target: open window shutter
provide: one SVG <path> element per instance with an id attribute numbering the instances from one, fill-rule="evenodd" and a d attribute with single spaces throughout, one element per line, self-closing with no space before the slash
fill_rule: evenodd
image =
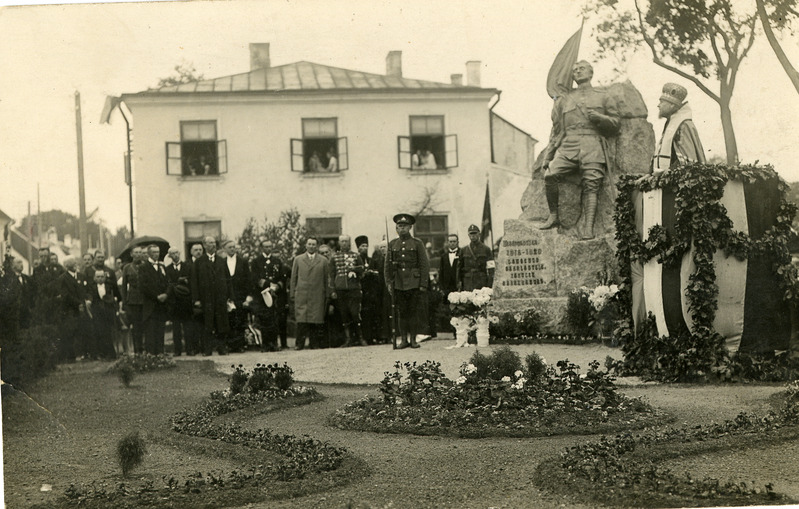
<path id="1" fill-rule="evenodd" d="M 411 169 L 411 146 L 410 137 L 406 136 L 398 136 L 398 160 L 399 168 L 404 169 Z"/>
<path id="2" fill-rule="evenodd" d="M 217 159 L 219 174 L 226 174 L 228 170 L 227 163 L 226 140 L 219 140 L 217 143 Z"/>
<path id="3" fill-rule="evenodd" d="M 291 139 L 291 170 L 297 172 L 303 172 L 305 166 L 304 162 L 303 143 L 303 139 Z"/>
<path id="4" fill-rule="evenodd" d="M 348 142 L 347 137 L 340 137 L 337 141 L 337 146 L 338 160 L 339 170 L 343 171 L 348 169 Z"/>
<path id="5" fill-rule="evenodd" d="M 181 142 L 166 142 L 166 171 L 167 175 L 174 175 L 179 176 L 183 174 L 182 163 L 182 159 Z"/>
<path id="6" fill-rule="evenodd" d="M 458 166 L 458 150 L 457 135 L 454 134 L 445 136 L 445 168 L 453 168 Z"/>

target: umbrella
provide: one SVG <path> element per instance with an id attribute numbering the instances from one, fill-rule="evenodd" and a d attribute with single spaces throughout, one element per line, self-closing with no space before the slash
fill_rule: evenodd
<path id="1" fill-rule="evenodd" d="M 159 246 L 161 253 L 161 259 L 163 260 L 166 255 L 170 245 L 169 241 L 157 236 L 141 236 L 133 239 L 129 242 L 119 256 L 123 263 L 127 263 L 132 261 L 131 250 L 135 247 L 148 246 L 152 244 Z"/>

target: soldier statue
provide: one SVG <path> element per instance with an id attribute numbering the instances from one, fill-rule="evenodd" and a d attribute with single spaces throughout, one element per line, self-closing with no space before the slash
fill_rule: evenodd
<path id="1" fill-rule="evenodd" d="M 549 216 L 540 229 L 544 230 L 554 228 L 560 225 L 558 208 L 559 196 L 559 183 L 573 176 L 581 178 L 583 191 L 582 212 L 584 219 L 584 229 L 581 234 L 581 240 L 594 239 L 593 227 L 597 209 L 598 193 L 608 168 L 605 136 L 613 135 L 618 131 L 620 123 L 615 103 L 604 90 L 592 88 L 593 67 L 587 61 L 578 61 L 573 67 L 573 78 L 578 87 L 555 101 L 552 114 L 553 125 L 549 143 L 543 157 L 543 167 L 547 169 L 544 177 Z"/>

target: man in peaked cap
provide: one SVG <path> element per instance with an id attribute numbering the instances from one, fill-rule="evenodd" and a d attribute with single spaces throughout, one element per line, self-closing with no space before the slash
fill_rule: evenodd
<path id="1" fill-rule="evenodd" d="M 386 256 L 384 274 L 387 287 L 390 294 L 394 296 L 395 304 L 395 311 L 398 315 L 399 329 L 402 340 L 398 348 L 417 348 L 416 335 L 421 326 L 419 319 L 422 314 L 421 306 L 426 305 L 427 299 L 423 298 L 429 284 L 429 262 L 424 244 L 421 240 L 413 237 L 410 232 L 412 226 L 415 222 L 414 216 L 404 213 L 394 215 L 394 220 L 399 237 L 391 240 L 388 245 Z"/>
<path id="2" fill-rule="evenodd" d="M 692 162 L 705 163 L 704 151 L 696 128 L 692 120 L 691 108 L 685 100 L 687 93 L 687 89 L 679 84 L 666 83 L 663 87 L 658 107 L 659 116 L 666 119 L 665 126 L 652 163 L 652 171 L 657 173 Z"/>
<path id="3" fill-rule="evenodd" d="M 480 241 L 480 228 L 473 224 L 468 227 L 468 232 L 470 243 L 461 249 L 461 264 L 462 269 L 460 273 L 461 281 L 461 287 L 463 291 L 470 291 L 486 287 L 491 287 L 493 283 L 495 264 L 493 258 L 493 254 L 490 248 Z"/>

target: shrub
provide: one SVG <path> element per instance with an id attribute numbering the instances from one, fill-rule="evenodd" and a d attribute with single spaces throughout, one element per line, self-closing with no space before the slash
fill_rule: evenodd
<path id="1" fill-rule="evenodd" d="M 593 318 L 594 311 L 589 299 L 589 292 L 587 288 L 581 287 L 570 292 L 568 296 L 565 321 L 573 333 L 579 336 L 587 336 L 592 334 Z"/>
<path id="2" fill-rule="evenodd" d="M 0 351 L 1 369 L 3 381 L 17 387 L 23 387 L 43 377 L 52 371 L 56 365 L 56 329 L 49 325 L 38 325 L 31 328 L 20 330 L 16 341 L 4 342 Z"/>
<path id="3" fill-rule="evenodd" d="M 526 310 L 518 312 L 505 312 L 495 316 L 489 325 L 490 334 L 492 338 L 505 338 L 534 337 L 542 332 L 542 319 L 539 313 L 534 309 L 531 308 Z"/>
<path id="4" fill-rule="evenodd" d="M 132 432 L 120 439 L 116 448 L 116 455 L 124 477 L 134 468 L 140 465 L 146 453 L 146 446 L 144 441 L 140 436 L 138 432 Z"/>
<path id="5" fill-rule="evenodd" d="M 125 387 L 130 387 L 136 373 L 132 365 L 128 364 L 125 364 L 118 369 L 118 377 Z"/>
<path id="6" fill-rule="evenodd" d="M 543 379 L 548 374 L 549 367 L 545 359 L 538 354 L 534 352 L 527 355 L 525 359 L 525 366 L 528 378 L 531 382 L 535 383 Z"/>
<path id="7" fill-rule="evenodd" d="M 512 376 L 522 368 L 522 362 L 520 356 L 507 345 L 504 345 L 492 351 L 488 357 L 477 351 L 473 354 L 469 362 L 477 368 L 476 377 L 482 379 L 489 378 L 495 380 L 499 380 L 503 378 Z"/>
<path id="8" fill-rule="evenodd" d="M 276 363 L 269 365 L 258 363 L 249 374 L 242 365 L 237 366 L 233 365 L 234 371 L 229 378 L 229 389 L 232 394 L 247 393 L 251 393 L 255 394 L 264 392 L 275 389 L 283 391 L 287 390 L 292 387 L 294 382 L 293 375 L 293 369 L 285 363 L 281 366 Z"/>
<path id="9" fill-rule="evenodd" d="M 231 375 L 229 379 L 230 385 L 230 390 L 232 394 L 237 394 L 241 393 L 246 385 L 249 378 L 249 374 L 245 372 L 241 364 L 237 366 L 233 365 L 234 371 Z"/>

